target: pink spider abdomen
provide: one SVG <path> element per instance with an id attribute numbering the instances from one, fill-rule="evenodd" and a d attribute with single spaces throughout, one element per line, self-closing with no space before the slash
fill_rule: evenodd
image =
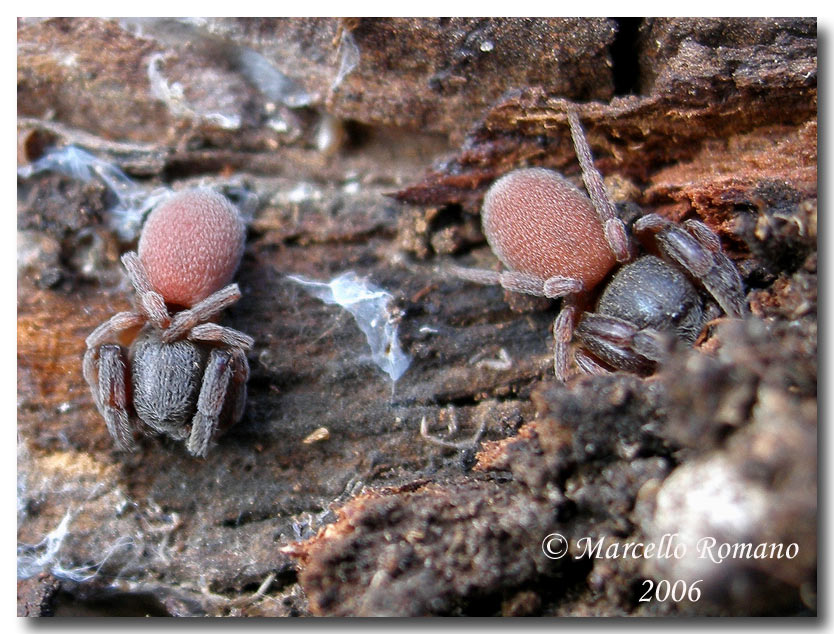
<path id="1" fill-rule="evenodd" d="M 152 288 L 161 294 L 167 303 L 189 308 L 231 282 L 241 260 L 245 239 L 245 226 L 236 207 L 222 195 L 206 189 L 199 189 L 178 193 L 157 207 L 146 220 L 138 245 L 138 255 L 147 273 Z"/>
<path id="2" fill-rule="evenodd" d="M 593 288 L 615 265 L 615 257 L 605 238 L 602 224 L 589 198 L 577 188 L 554 171 L 541 168 L 527 168 L 513 171 L 505 175 L 492 185 L 485 196 L 482 212 L 482 225 L 487 240 L 497 257 L 511 270 L 532 274 L 543 279 L 559 276 L 581 280 L 586 288 Z"/>

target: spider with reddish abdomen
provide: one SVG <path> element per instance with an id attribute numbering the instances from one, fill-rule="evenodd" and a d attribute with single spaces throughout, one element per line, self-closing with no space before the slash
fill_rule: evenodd
<path id="1" fill-rule="evenodd" d="M 205 456 L 211 440 L 243 416 L 249 368 L 246 353 L 254 344 L 252 337 L 213 322 L 219 313 L 242 297 L 236 284 L 229 284 L 242 258 L 246 230 L 237 208 L 221 194 L 201 189 L 178 193 L 155 209 L 144 224 L 137 252 L 128 252 L 121 258 L 136 294 L 136 310 L 119 313 L 95 329 L 87 339 L 82 371 L 118 450 L 135 450 L 134 430 L 139 420 L 150 430 L 183 441 L 191 455 Z"/>
<path id="2" fill-rule="evenodd" d="M 582 373 L 597 374 L 618 369 L 644 374 L 652 371 L 665 356 L 669 334 L 692 344 L 706 323 L 722 311 L 732 318 L 748 314 L 742 280 L 734 264 L 724 255 L 718 236 L 699 220 L 686 220 L 681 226 L 653 213 L 640 217 L 631 228 L 640 239 L 653 238 L 656 255 L 638 255 L 625 224 L 619 217 L 596 168 L 576 110 L 569 106 L 567 118 L 588 196 L 556 172 L 541 168 L 518 169 L 505 175 L 492 185 L 485 196 L 481 215 L 483 231 L 492 250 L 508 270 L 502 272 L 453 266 L 448 271 L 455 276 L 482 284 L 498 284 L 509 290 L 550 298 L 562 298 L 562 308 L 553 325 L 555 376 L 565 382 L 572 374 L 571 357 Z M 605 282 L 594 312 L 583 312 L 597 286 Z M 703 298 L 698 288 L 703 287 L 716 304 Z M 580 346 L 572 346 L 574 335 Z"/>

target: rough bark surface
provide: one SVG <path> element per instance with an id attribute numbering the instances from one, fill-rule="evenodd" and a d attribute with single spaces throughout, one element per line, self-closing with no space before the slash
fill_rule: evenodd
<path id="1" fill-rule="evenodd" d="M 816 20 L 233 19 L 125 21 L 75 18 L 18 21 L 18 163 L 24 169 L 56 148 L 74 146 L 121 170 L 146 197 L 156 188 L 210 185 L 236 199 L 248 217 L 248 242 L 237 280 L 244 296 L 221 321 L 254 337 L 246 415 L 198 460 L 176 442 L 145 435 L 133 455 L 116 452 L 80 372 L 87 334 L 133 300 L 118 257 L 135 246 L 136 228 L 114 214 L 120 196 L 97 174 L 85 181 L 51 169 L 18 177 L 18 614 L 23 615 L 552 615 L 792 615 L 816 613 L 817 133 Z M 557 384 L 553 377 L 551 327 L 560 303 L 518 296 L 444 276 L 442 263 L 498 268 L 480 232 L 477 212 L 488 184 L 514 167 L 540 165 L 579 175 L 564 116 L 565 101 L 577 102 L 599 167 L 614 197 L 675 219 L 700 218 L 715 230 L 744 278 L 751 316 L 712 323 L 694 348 L 681 348 L 650 378 L 617 373 Z M 402 346 L 412 363 L 395 385 L 371 361 L 365 338 L 348 312 L 310 296 L 289 274 L 326 281 L 351 269 L 391 293 Z M 798 544 L 798 556 L 696 566 L 674 559 L 544 557 L 541 540 L 553 532 L 565 536 L 571 556 L 580 554 L 584 536 L 609 545 L 661 541 L 666 534 L 713 537 L 726 542 Z M 638 602 L 644 579 L 702 580 L 699 602 Z"/>

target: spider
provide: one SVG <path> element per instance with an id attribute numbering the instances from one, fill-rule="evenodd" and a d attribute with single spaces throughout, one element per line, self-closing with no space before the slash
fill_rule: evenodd
<path id="1" fill-rule="evenodd" d="M 741 277 L 733 263 L 722 252 L 719 237 L 700 221 L 688 220 L 680 226 L 652 212 L 637 219 L 631 230 L 658 253 L 639 256 L 624 223 L 618 216 L 593 160 L 577 111 L 569 105 L 567 119 L 588 196 L 555 172 L 541 168 L 518 169 L 500 178 L 487 190 L 482 209 L 482 226 L 489 245 L 508 270 L 502 272 L 453 266 L 448 269 L 452 275 L 481 284 L 498 284 L 511 291 L 564 300 L 553 326 L 555 376 L 564 383 L 572 376 L 571 357 L 580 371 L 591 375 L 619 369 L 642 374 L 650 373 L 665 356 L 670 334 L 692 345 L 706 323 L 722 311 L 730 317 L 742 317 L 748 313 Z M 594 312 L 584 312 L 596 287 L 605 282 Z M 697 287 L 703 287 L 717 304 L 702 299 Z M 574 335 L 580 345 L 571 346 Z"/>
<path id="2" fill-rule="evenodd" d="M 220 194 L 200 189 L 178 193 L 155 209 L 144 224 L 137 252 L 128 252 L 121 258 L 136 294 L 135 311 L 118 313 L 95 329 L 86 340 L 87 348 L 83 361 L 83 374 L 118 450 L 135 451 L 134 430 L 140 420 L 148 430 L 182 441 L 193 456 L 205 456 L 211 439 L 243 417 L 249 368 L 245 352 L 252 348 L 253 338 L 213 322 L 216 315 L 242 297 L 237 284 L 229 284 L 242 257 L 246 230 L 236 207 Z"/>

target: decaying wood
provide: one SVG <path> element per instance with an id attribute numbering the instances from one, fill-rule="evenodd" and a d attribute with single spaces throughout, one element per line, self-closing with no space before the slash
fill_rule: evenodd
<path id="1" fill-rule="evenodd" d="M 80 373 L 85 337 L 101 322 L 130 306 L 131 295 L 117 258 L 135 245 L 112 230 L 113 194 L 97 179 L 85 183 L 50 171 L 18 179 L 18 469 L 19 614 L 322 615 L 544 615 L 807 614 L 816 611 L 816 22 L 812 20 L 345 20 L 236 20 L 119 22 L 99 19 L 49 19 L 18 21 L 18 163 L 30 166 L 51 148 L 74 145 L 110 162 L 145 190 L 203 184 L 254 194 L 246 251 L 237 279 L 244 298 L 224 315 L 223 323 L 254 336 L 246 416 L 198 461 L 164 438 L 143 437 L 135 454 L 116 453 Z M 745 280 L 752 316 L 744 322 L 717 320 L 694 349 L 677 349 L 668 365 L 647 380 L 618 373 L 557 385 L 552 376 L 551 328 L 559 303 L 528 299 L 443 276 L 442 262 L 498 267 L 480 232 L 477 214 L 484 191 L 497 176 L 517 166 L 540 165 L 579 174 L 563 116 L 565 101 L 578 102 L 597 163 L 617 197 L 677 219 L 699 216 L 718 232 Z M 573 555 L 583 535 L 621 543 L 703 528 L 710 520 L 687 493 L 712 477 L 741 498 L 748 541 L 798 543 L 800 557 L 727 568 L 706 578 L 703 600 L 694 604 L 636 603 L 633 589 L 643 578 L 683 578 L 688 572 L 670 562 L 546 558 L 540 542 L 555 531 L 567 537 Z M 325 281 L 351 269 L 390 293 L 401 345 L 412 363 L 395 385 L 372 363 L 364 337 L 348 312 L 310 296 L 288 274 Z M 251 60 L 265 59 L 294 86 L 277 92 L 253 75 Z M 152 61 L 172 92 L 179 82 L 183 99 L 166 102 L 150 83 Z M 611 52 L 632 50 L 632 77 Z"/>

